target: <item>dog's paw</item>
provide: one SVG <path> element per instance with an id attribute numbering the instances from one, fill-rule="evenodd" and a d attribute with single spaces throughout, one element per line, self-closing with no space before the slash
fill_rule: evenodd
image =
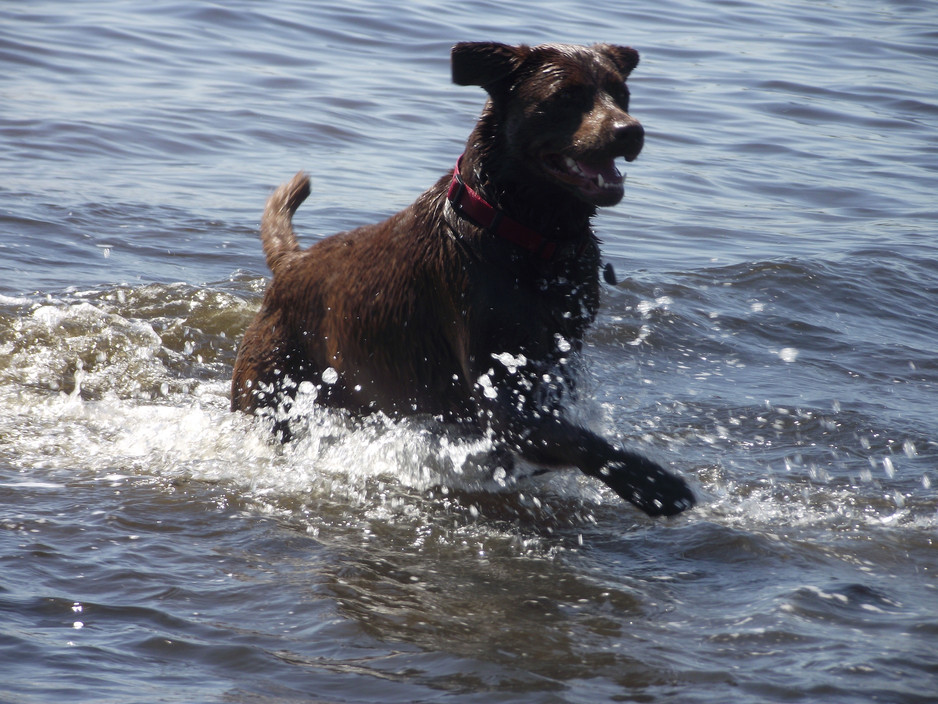
<path id="1" fill-rule="evenodd" d="M 611 462 L 599 470 L 596 476 L 620 496 L 634 505 L 650 516 L 655 517 L 676 515 L 696 505 L 695 497 L 685 480 L 669 472 L 650 460 L 639 455 L 630 455 L 626 458 Z"/>

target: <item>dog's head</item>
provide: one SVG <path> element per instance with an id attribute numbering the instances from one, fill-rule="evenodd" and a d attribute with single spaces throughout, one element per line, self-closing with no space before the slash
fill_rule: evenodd
<path id="1" fill-rule="evenodd" d="M 560 186 L 591 206 L 610 206 L 620 202 L 624 192 L 624 178 L 615 165 L 615 159 L 635 160 L 642 148 L 645 134 L 641 124 L 629 114 L 629 92 L 625 81 L 638 62 L 638 52 L 631 48 L 606 44 L 587 47 L 568 45 L 513 46 L 491 42 L 457 43 L 452 52 L 453 81 L 458 84 L 483 86 L 491 98 L 485 114 L 501 150 L 506 152 L 514 168 L 522 170 L 524 178 Z"/>

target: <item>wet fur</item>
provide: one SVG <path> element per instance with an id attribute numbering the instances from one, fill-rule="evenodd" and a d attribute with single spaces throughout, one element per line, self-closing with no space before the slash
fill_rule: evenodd
<path id="1" fill-rule="evenodd" d="M 464 181 L 499 210 L 558 243 L 558 254 L 544 261 L 458 216 L 446 200 L 451 174 L 447 173 L 408 207 L 384 221 L 329 237 L 302 251 L 292 227 L 292 215 L 309 194 L 309 179 L 301 173 L 279 188 L 268 201 L 261 226 L 264 251 L 273 276 L 260 310 L 241 342 L 232 380 L 232 409 L 252 412 L 290 402 L 296 384 L 306 381 L 318 386 L 317 402 L 363 414 L 381 411 L 391 416 L 430 414 L 474 432 L 491 432 L 502 449 L 540 465 L 577 468 L 597 478 L 650 515 L 673 515 L 695 504 L 685 482 L 644 457 L 619 448 L 562 416 L 563 389 L 571 382 L 569 367 L 599 306 L 599 248 L 589 222 L 598 207 L 617 203 L 622 190 L 556 171 L 572 161 L 607 173 L 614 157 L 635 158 L 643 145 L 642 126 L 628 114 L 626 79 L 639 60 L 635 50 L 609 45 L 516 47 L 493 43 L 464 43 L 452 49 L 453 80 L 458 84 L 483 86 L 490 97 L 468 141 L 459 171 Z M 324 370 L 338 372 L 335 383 L 323 383 Z"/>

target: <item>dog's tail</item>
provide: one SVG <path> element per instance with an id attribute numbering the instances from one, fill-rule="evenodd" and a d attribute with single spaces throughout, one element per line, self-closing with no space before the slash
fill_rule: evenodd
<path id="1" fill-rule="evenodd" d="M 286 255 L 296 252 L 300 249 L 292 223 L 292 217 L 300 205 L 310 195 L 310 180 L 307 174 L 300 172 L 288 182 L 280 186 L 268 199 L 261 223 L 261 240 L 267 263 L 271 271 L 275 271 Z"/>

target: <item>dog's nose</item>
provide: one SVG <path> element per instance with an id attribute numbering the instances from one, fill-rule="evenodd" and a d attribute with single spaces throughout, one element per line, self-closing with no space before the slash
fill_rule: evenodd
<path id="1" fill-rule="evenodd" d="M 622 151 L 622 155 L 630 162 L 637 158 L 643 146 L 644 138 L 644 131 L 643 127 L 639 121 L 631 118 L 616 123 L 613 128 L 613 136 L 616 143 Z"/>

